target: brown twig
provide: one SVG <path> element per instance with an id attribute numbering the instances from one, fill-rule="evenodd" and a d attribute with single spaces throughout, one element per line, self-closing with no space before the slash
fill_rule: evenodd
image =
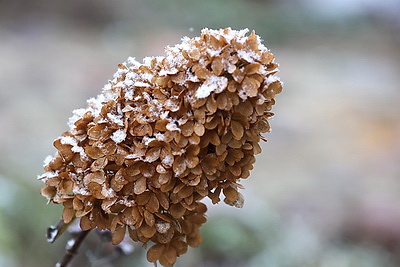
<path id="1" fill-rule="evenodd" d="M 62 235 L 67 228 L 74 222 L 75 218 L 74 218 L 68 223 L 64 223 L 64 221 L 62 218 L 56 226 L 51 226 L 47 228 L 47 240 L 49 243 L 53 243 L 58 237 Z"/>
<path id="2" fill-rule="evenodd" d="M 90 231 L 91 230 L 86 230 L 88 231 L 82 231 L 74 241 L 73 245 L 71 247 L 67 247 L 66 251 L 61 261 L 56 264 L 56 267 L 66 267 L 77 253 L 79 247 L 87 235 Z"/>

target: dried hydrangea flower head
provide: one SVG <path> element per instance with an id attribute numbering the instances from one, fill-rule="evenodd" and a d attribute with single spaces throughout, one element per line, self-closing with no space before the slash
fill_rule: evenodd
<path id="1" fill-rule="evenodd" d="M 255 155 L 261 151 L 259 144 L 261 133 L 269 131 L 268 118 L 273 115 L 270 111 L 276 94 L 280 93 L 282 86 L 276 74 L 278 70 L 273 56 L 254 32 L 248 35 L 248 30 L 237 31 L 227 28 L 219 30 L 202 29 L 201 36 L 192 39 L 184 37 L 181 44 L 166 48 L 166 56 L 145 58 L 141 64 L 131 57 L 122 64 L 98 97 L 88 100 L 88 108 L 75 110 L 69 122 L 70 130 L 54 141 L 57 153 L 45 161 L 45 173 L 40 177 L 45 183 L 41 194 L 55 203 L 62 203 L 64 207 L 62 218 L 67 223 L 74 218 L 80 218 L 80 225 L 83 230 L 95 228 L 108 229 L 113 233 L 113 243 L 117 244 L 124 238 L 127 229 L 132 239 L 146 244 L 151 240 L 154 244 L 147 252 L 148 260 L 166 266 L 173 266 L 177 257 L 187 251 L 187 246 L 197 247 L 201 241 L 199 227 L 206 222 L 206 206 L 199 201 L 207 196 L 215 203 L 219 202 L 222 191 L 225 203 L 238 207 L 243 207 L 243 196 L 237 191 L 242 187 L 237 181 L 248 177 L 255 161 Z"/>

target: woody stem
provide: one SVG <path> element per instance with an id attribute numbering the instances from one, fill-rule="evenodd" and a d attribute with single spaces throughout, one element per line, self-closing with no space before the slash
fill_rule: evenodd
<path id="1" fill-rule="evenodd" d="M 86 230 L 88 231 L 83 231 L 79 233 L 78 237 L 75 239 L 73 244 L 71 247 L 67 247 L 67 248 L 63 257 L 61 261 L 56 264 L 56 267 L 66 267 L 77 253 L 78 249 L 83 241 L 86 237 L 90 230 Z"/>

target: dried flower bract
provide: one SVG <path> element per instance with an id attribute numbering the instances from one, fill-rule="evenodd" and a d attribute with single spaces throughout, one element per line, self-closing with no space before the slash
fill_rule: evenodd
<path id="1" fill-rule="evenodd" d="M 275 75 L 278 71 L 274 57 L 253 32 L 247 36 L 248 30 L 237 31 L 227 28 L 219 30 L 203 29 L 200 37 L 191 39 L 184 37 L 181 44 L 166 48 L 166 57 L 146 57 L 141 64 L 132 58 L 120 65 L 112 80 L 104 87 L 100 95 L 88 101 L 88 108 L 75 110 L 69 122 L 70 130 L 54 141 L 57 151 L 54 157 L 46 158 L 45 173 L 40 177 L 45 183 L 41 194 L 55 203 L 62 203 L 64 207 L 62 218 L 67 223 L 74 218 L 80 218 L 80 225 L 83 230 L 95 228 L 108 229 L 113 233 L 112 243 L 119 244 L 127 232 L 133 240 L 145 243 L 151 241 L 155 244 L 147 252 L 147 260 L 171 267 L 180 255 L 186 252 L 188 246 L 197 247 L 202 239 L 199 233 L 199 227 L 206 222 L 206 206 L 199 201 L 207 196 L 215 203 L 219 202 L 222 192 L 225 203 L 238 207 L 243 207 L 243 197 L 238 191 L 242 186 L 237 182 L 248 177 L 255 161 L 255 154 L 262 152 L 259 145 L 262 133 L 269 131 L 268 118 L 273 115 L 270 111 L 276 94 L 280 93 L 282 88 L 279 78 Z"/>

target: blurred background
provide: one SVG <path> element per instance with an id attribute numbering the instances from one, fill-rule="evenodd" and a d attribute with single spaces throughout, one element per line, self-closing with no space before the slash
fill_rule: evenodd
<path id="1" fill-rule="evenodd" d="M 50 204 L 38 193 L 42 183 L 35 178 L 42 173 L 43 158 L 55 152 L 52 141 L 67 129 L 67 122 L 73 109 L 86 106 L 86 99 L 97 95 L 116 69 L 128 56 L 141 57 L 163 55 L 164 46 L 177 44 L 183 36 L 198 36 L 203 27 L 214 28 L 255 29 L 275 55 L 281 69 L 280 76 L 285 83 L 283 93 L 277 96 L 277 103 L 273 110 L 277 114 L 271 121 L 272 129 L 249 179 L 244 181 L 246 205 L 241 210 L 221 204 L 209 208 L 208 221 L 202 228 L 204 243 L 178 259 L 177 267 L 224 266 L 237 267 L 248 266 L 287 267 L 308 266 L 339 267 L 400 266 L 400 15 L 400 0 L 354 0 L 206 0 L 200 1 L 166 0 L 118 0 L 56 1 L 0 0 L 0 266 L 52 266 L 63 254 L 66 242 L 72 235 L 67 233 L 53 244 L 48 244 L 45 237 L 46 227 L 59 221 L 62 208 Z M 92 233 L 72 266 L 150 266 L 141 247 L 128 245 L 117 251 L 95 241 L 100 237 Z"/>

